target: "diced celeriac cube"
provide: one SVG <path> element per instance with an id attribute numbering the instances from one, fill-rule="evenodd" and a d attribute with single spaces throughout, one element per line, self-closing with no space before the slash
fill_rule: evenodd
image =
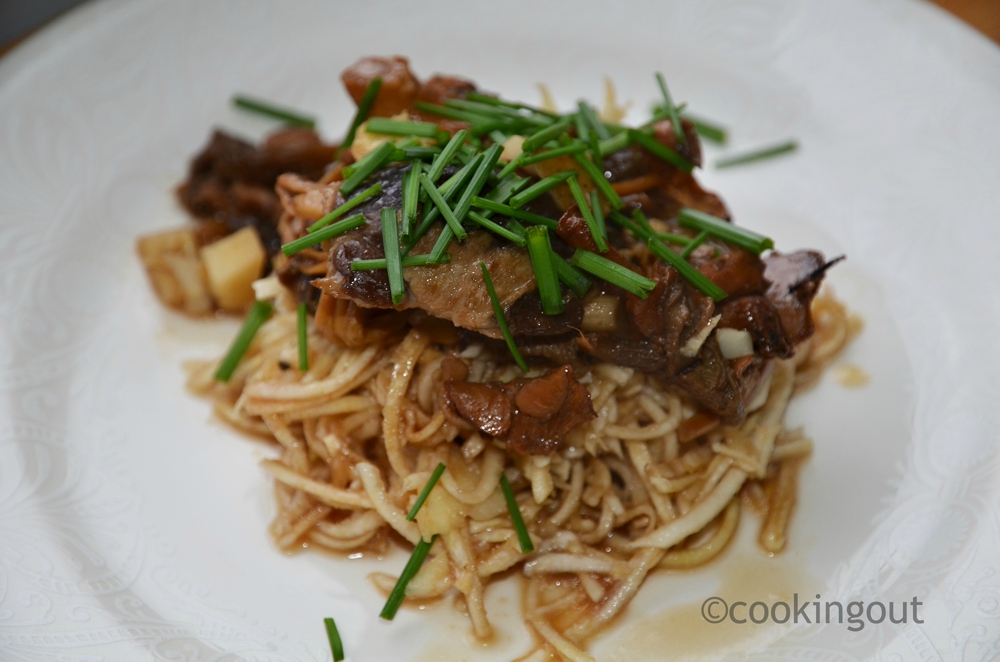
<path id="1" fill-rule="evenodd" d="M 201 257 L 207 273 L 209 288 L 220 308 L 229 312 L 241 312 L 255 300 L 252 283 L 259 278 L 266 262 L 266 252 L 256 230 L 248 226 L 201 249 Z"/>
<path id="2" fill-rule="evenodd" d="M 167 306 L 194 315 L 203 315 L 211 312 L 214 308 L 208 285 L 206 272 L 198 253 L 198 241 L 193 229 L 185 228 L 161 232 L 139 238 L 137 248 L 158 298 Z"/>

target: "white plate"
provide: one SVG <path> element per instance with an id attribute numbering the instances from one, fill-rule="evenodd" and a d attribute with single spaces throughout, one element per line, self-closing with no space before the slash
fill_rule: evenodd
<path id="1" fill-rule="evenodd" d="M 220 352 L 235 325 L 191 323 L 162 310 L 154 300 L 132 249 L 137 234 L 185 222 L 170 192 L 215 124 L 255 137 L 270 124 L 232 112 L 228 98 L 238 90 L 318 113 L 326 136 L 339 136 L 353 111 L 337 77 L 360 54 L 406 53 L 420 76 L 440 71 L 466 75 L 510 98 L 537 99 L 536 82 L 546 82 L 564 106 L 582 96 L 600 100 L 604 75 L 612 77 L 639 117 L 657 96 L 651 73 L 663 70 L 677 99 L 732 128 L 734 150 L 795 136 L 803 145 L 797 154 L 767 163 L 702 174 L 703 182 L 721 193 L 740 223 L 772 233 L 782 248 L 813 246 L 850 257 L 830 281 L 869 326 L 844 358 L 872 374 L 868 388 L 848 391 L 828 378 L 789 412 L 816 440 L 817 450 L 804 473 L 789 551 L 773 561 L 753 547 L 754 523 L 746 519 L 738 542 L 714 568 L 650 579 L 617 627 L 593 643 L 599 660 L 658 659 L 742 638 L 770 651 L 759 655 L 801 659 L 981 659 L 992 654 L 1000 626 L 997 343 L 1000 218 L 1000 50 L 929 5 L 899 0 L 806 3 L 778 0 L 751 4 L 719 0 L 700 3 L 327 3 L 88 3 L 0 60 L 0 654 L 3 660 L 111 659 L 214 660 L 328 660 L 321 617 L 336 616 L 351 660 L 511 659 L 527 647 L 513 582 L 489 589 L 488 604 L 501 632 L 491 648 L 472 645 L 464 621 L 445 608 L 403 611 L 392 625 L 377 621 L 381 600 L 363 577 L 377 565 L 397 572 L 404 559 L 349 561 L 315 553 L 286 556 L 274 551 L 264 529 L 272 511 L 269 481 L 255 463 L 269 451 L 212 421 L 207 404 L 185 394 L 180 360 Z M 704 625 L 698 614 L 703 599 L 773 600 L 792 591 L 844 600 L 923 600 L 922 624 L 781 629 Z"/>

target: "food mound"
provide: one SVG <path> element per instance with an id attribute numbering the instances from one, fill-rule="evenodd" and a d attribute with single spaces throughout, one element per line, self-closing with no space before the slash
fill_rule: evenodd
<path id="1" fill-rule="evenodd" d="M 228 357 L 191 366 L 190 388 L 211 398 L 223 420 L 281 444 L 281 457 L 262 464 L 274 476 L 278 513 L 270 530 L 282 550 L 311 545 L 344 552 L 384 552 L 395 542 L 414 553 L 401 578 L 375 573 L 373 583 L 390 597 L 382 617 L 391 618 L 401 601 L 446 597 L 463 603 L 477 638 L 492 634 L 483 594 L 491 579 L 515 567 L 525 578 L 525 618 L 538 639 L 527 659 L 586 659 L 586 640 L 624 609 L 650 571 L 699 565 L 718 555 L 732 536 L 743 503 L 761 516 L 760 544 L 769 552 L 781 551 L 796 496 L 796 470 L 812 446 L 802 431 L 783 428 L 784 411 L 793 393 L 813 380 L 858 329 L 841 304 L 819 290 L 829 262 L 817 251 L 778 252 L 770 239 L 733 224 L 728 208 L 691 175 L 702 159 L 698 131 L 676 110 L 663 84 L 664 103 L 644 126 L 625 128 L 612 104 L 601 114 L 583 102 L 568 115 L 501 99 L 460 78 L 435 76 L 421 83 L 401 57 L 359 60 L 341 76 L 359 111 L 342 145 L 326 144 L 308 125 L 282 129 L 257 146 L 217 131 L 177 192 L 197 224 L 141 239 L 138 246 L 158 296 L 167 305 L 192 314 L 251 311 Z"/>

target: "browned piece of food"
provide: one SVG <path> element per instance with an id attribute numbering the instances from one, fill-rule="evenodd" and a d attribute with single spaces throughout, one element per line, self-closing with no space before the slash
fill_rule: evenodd
<path id="1" fill-rule="evenodd" d="M 442 390 L 442 407 L 452 420 L 467 421 L 486 434 L 506 440 L 509 446 L 518 453 L 538 455 L 549 454 L 558 449 L 567 433 L 579 424 L 596 417 L 587 389 L 573 378 L 573 368 L 567 365 L 549 371 L 542 377 L 527 379 L 516 379 L 506 383 L 475 383 L 453 380 L 444 382 Z"/>
<path id="2" fill-rule="evenodd" d="M 420 83 L 410 71 L 407 58 L 396 56 L 391 57 L 366 57 L 359 60 L 342 73 L 341 78 L 348 92 L 356 104 L 360 102 L 371 81 L 377 77 L 383 80 L 368 115 L 376 117 L 389 117 L 413 106 L 420 90 Z"/>

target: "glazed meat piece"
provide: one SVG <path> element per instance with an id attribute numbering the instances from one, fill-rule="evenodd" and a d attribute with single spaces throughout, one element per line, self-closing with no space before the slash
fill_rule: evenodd
<path id="1" fill-rule="evenodd" d="M 506 383 L 475 383 L 454 380 L 444 382 L 441 395 L 444 412 L 453 420 L 469 423 L 490 436 L 505 439 L 510 448 L 521 454 L 546 455 L 558 449 L 567 433 L 579 424 L 596 417 L 586 388 L 573 378 L 573 368 L 567 365 L 551 370 L 542 377 L 527 379 L 516 379 Z"/>
<path id="2" fill-rule="evenodd" d="M 370 116 L 379 117 L 389 117 L 397 114 L 401 111 L 412 107 L 420 89 L 420 83 L 410 70 L 407 58 L 395 56 L 393 57 L 366 57 L 359 60 L 342 73 L 341 78 L 348 92 L 356 104 L 360 102 L 371 81 L 377 77 L 383 80 L 370 110 Z"/>
<path id="3" fill-rule="evenodd" d="M 192 161 L 187 179 L 177 188 L 178 199 L 191 214 L 204 222 L 211 222 L 221 225 L 221 234 L 232 232 L 249 225 L 256 229 L 269 254 L 277 253 L 281 242 L 275 229 L 282 210 L 274 191 L 275 183 L 280 175 L 287 172 L 297 173 L 309 179 L 318 179 L 335 156 L 337 147 L 323 143 L 315 132 L 308 129 L 295 128 L 280 130 L 270 135 L 259 147 L 219 131 L 215 132 L 206 146 Z"/>

